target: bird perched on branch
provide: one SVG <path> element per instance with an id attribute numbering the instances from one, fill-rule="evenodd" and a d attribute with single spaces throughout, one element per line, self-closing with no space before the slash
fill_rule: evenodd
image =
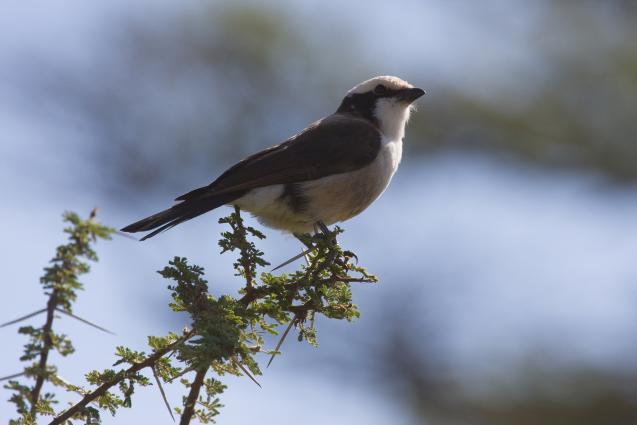
<path id="1" fill-rule="evenodd" d="M 327 225 L 346 220 L 359 214 L 384 192 L 400 163 L 405 126 L 409 118 L 413 102 L 425 94 L 424 90 L 413 86 L 397 77 L 379 76 L 360 83 L 348 92 L 335 113 L 314 123 L 282 143 L 263 150 L 244 159 L 228 169 L 209 185 L 191 191 L 176 198 L 177 204 L 167 209 L 124 227 L 122 231 L 133 233 L 151 231 L 143 240 L 223 205 L 235 205 L 257 217 L 264 225 L 294 233 L 306 233 L 317 227 L 325 229 Z"/>

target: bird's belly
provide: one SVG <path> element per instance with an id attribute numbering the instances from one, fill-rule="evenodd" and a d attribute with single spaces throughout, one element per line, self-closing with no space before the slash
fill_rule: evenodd
<path id="1" fill-rule="evenodd" d="M 402 142 L 390 142 L 383 144 L 377 157 L 372 163 L 356 171 L 333 175 L 310 181 L 296 183 L 298 195 L 303 201 L 301 207 L 295 206 L 286 195 L 284 185 L 274 185 L 252 190 L 234 203 L 241 208 L 255 215 L 263 224 L 292 232 L 302 233 L 312 231 L 314 223 L 320 220 L 327 224 L 331 224 L 349 219 L 359 214 L 381 195 L 388 185 L 400 162 L 402 150 Z"/>
<path id="2" fill-rule="evenodd" d="M 399 164 L 402 146 L 397 143 L 384 144 L 375 160 L 364 168 L 351 172 L 329 176 L 313 181 L 301 183 L 302 192 L 307 196 L 308 201 L 306 209 L 308 214 L 313 214 L 314 221 L 321 220 L 326 224 L 330 224 L 349 219 L 361 213 L 385 191 Z"/>
<path id="3" fill-rule="evenodd" d="M 254 189 L 232 203 L 255 216 L 263 224 L 270 227 L 296 233 L 307 233 L 313 230 L 314 221 L 303 212 L 295 209 L 286 197 L 285 192 L 285 185 L 281 184 L 277 184 Z"/>

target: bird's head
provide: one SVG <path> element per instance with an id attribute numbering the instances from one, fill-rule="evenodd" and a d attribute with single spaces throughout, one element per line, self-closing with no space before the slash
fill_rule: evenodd
<path id="1" fill-rule="evenodd" d="M 425 94 L 424 90 L 413 86 L 400 78 L 391 76 L 378 76 L 363 82 L 350 89 L 336 112 L 355 115 L 368 120 L 378 127 L 385 136 L 392 140 L 399 140 L 403 138 L 405 125 L 409 118 L 413 102 Z"/>

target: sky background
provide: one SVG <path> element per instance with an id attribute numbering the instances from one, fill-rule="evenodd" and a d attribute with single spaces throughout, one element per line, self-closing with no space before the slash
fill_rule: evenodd
<path id="1" fill-rule="evenodd" d="M 101 222 L 117 228 L 166 207 L 176 195 L 207 183 L 246 154 L 278 142 L 335 110 L 346 90 L 373 75 L 395 74 L 427 90 L 407 130 L 402 165 L 386 193 L 364 213 L 345 224 L 341 245 L 357 253 L 361 263 L 381 278 L 378 285 L 353 288 L 362 317 L 354 323 L 318 322 L 319 349 L 288 339 L 282 353 L 260 379 L 261 389 L 245 378 L 227 378 L 220 424 L 267 423 L 454 424 L 445 406 L 478 406 L 467 423 L 525 423 L 522 418 L 542 423 L 560 423 L 559 416 L 543 417 L 541 409 L 519 412 L 508 408 L 510 400 L 534 400 L 540 387 L 540 399 L 557 403 L 570 396 L 584 412 L 595 404 L 595 391 L 580 397 L 577 378 L 588 377 L 593 387 L 608 388 L 630 419 L 636 416 L 634 391 L 637 309 L 637 178 L 634 111 L 637 91 L 637 19 L 630 3 L 522 1 L 428 1 L 371 5 L 367 2 L 283 2 L 275 6 L 248 1 L 208 4 L 194 1 L 84 2 L 4 2 L 0 19 L 0 189 L 4 201 L 0 211 L 4 243 L 0 245 L 4 322 L 43 307 L 45 301 L 37 281 L 57 245 L 63 242 L 61 213 L 70 209 L 85 216 L 97 205 Z M 117 236 L 96 246 L 101 261 L 92 267 L 74 312 L 116 332 L 112 337 L 64 318 L 55 326 L 71 337 L 78 351 L 70 359 L 53 358 L 63 378 L 80 383 L 86 371 L 111 366 L 116 345 L 144 349 L 146 337 L 180 329 L 185 324 L 169 312 L 166 285 L 155 272 L 177 254 L 205 267 L 213 294 L 235 293 L 231 255 L 218 255 L 218 219 L 230 210 L 222 208 L 143 243 Z M 139 389 L 132 409 L 103 415 L 104 423 L 171 423 L 156 388 Z M 261 246 L 271 264 L 281 262 L 300 250 L 296 239 L 268 229 Z M 23 338 L 11 327 L 2 329 L 1 376 L 17 372 Z M 14 416 L 13 404 L 0 400 L 0 422 Z M 174 406 L 180 402 L 181 388 L 166 388 Z"/>

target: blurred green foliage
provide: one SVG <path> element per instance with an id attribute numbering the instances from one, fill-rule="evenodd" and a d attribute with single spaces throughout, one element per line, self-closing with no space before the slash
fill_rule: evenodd
<path id="1" fill-rule="evenodd" d="M 507 425 L 516 424 L 577 425 L 630 424 L 637 423 L 637 370 L 629 359 L 626 364 L 587 364 L 583 362 L 564 362 L 540 348 L 533 352 L 523 353 L 522 358 L 513 362 L 494 358 L 485 365 L 479 365 L 485 360 L 468 360 L 469 365 L 450 357 L 440 344 L 445 330 L 435 323 L 433 316 L 409 301 L 418 298 L 414 293 L 405 292 L 396 297 L 403 301 L 384 304 L 386 319 L 376 328 L 386 337 L 382 339 L 362 337 L 359 342 L 367 354 L 358 372 L 375 382 L 382 394 L 393 400 L 410 415 L 414 424 L 449 425 Z M 349 371 L 357 369 L 353 363 L 343 367 Z"/>
<path id="2" fill-rule="evenodd" d="M 98 58 L 95 65 L 102 73 L 98 81 L 84 69 L 39 75 L 37 88 L 75 112 L 92 129 L 96 162 L 109 177 L 104 183 L 119 194 L 167 187 L 180 191 L 197 181 L 210 179 L 226 166 L 255 150 L 280 142 L 309 123 L 334 111 L 346 90 L 364 78 L 368 78 L 386 69 L 381 54 L 369 55 L 377 41 L 356 32 L 359 27 L 334 26 L 320 35 L 307 31 L 283 5 L 246 3 L 200 4 L 157 21 L 131 20 L 111 36 L 110 54 Z M 524 38 L 509 46 L 525 56 L 530 66 L 499 82 L 494 76 L 487 87 L 465 90 L 472 71 L 468 63 L 464 80 L 438 80 L 427 86 L 428 93 L 407 134 L 408 144 L 427 154 L 437 150 L 478 151 L 549 167 L 597 172 L 619 182 L 634 182 L 637 178 L 637 144 L 633 143 L 637 133 L 637 12 L 632 3 L 620 0 L 563 2 L 544 0 L 534 5 L 541 12 Z M 425 86 L 435 65 L 427 62 L 426 54 L 413 56 L 408 79 Z M 405 54 L 417 49 L 418 39 L 410 39 Z M 506 40 L 507 33 L 494 34 Z"/>
<path id="3" fill-rule="evenodd" d="M 537 28 L 534 37 L 539 56 L 533 59 L 537 69 L 528 71 L 527 76 L 532 82 L 521 81 L 516 90 L 492 93 L 488 99 L 474 97 L 450 88 L 434 93 L 425 106 L 426 119 L 417 121 L 418 126 L 414 129 L 420 136 L 415 140 L 425 140 L 428 148 L 435 149 L 465 149 L 490 152 L 514 157 L 527 162 L 564 169 L 596 171 L 618 182 L 637 182 L 637 122 L 634 117 L 637 110 L 637 16 L 612 28 L 599 17 L 591 16 L 595 8 L 592 4 L 587 8 L 578 3 L 556 2 L 545 27 Z M 560 39 L 563 34 L 569 41 Z"/>

